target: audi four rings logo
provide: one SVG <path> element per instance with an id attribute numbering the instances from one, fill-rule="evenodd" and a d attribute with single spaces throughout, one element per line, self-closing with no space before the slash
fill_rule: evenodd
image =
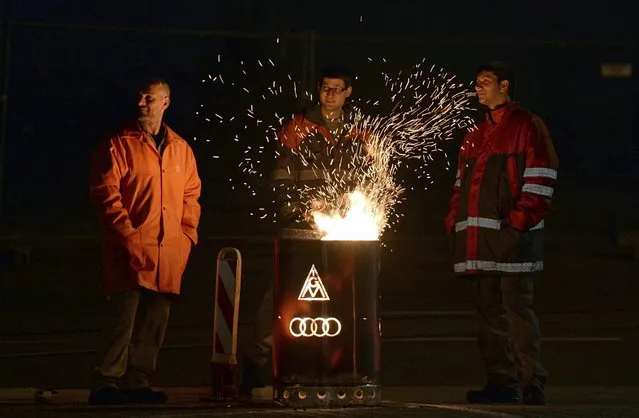
<path id="1" fill-rule="evenodd" d="M 333 317 L 324 318 L 320 317 L 316 318 L 304 317 L 296 317 L 291 320 L 289 327 L 290 333 L 295 337 L 336 337 L 341 331 L 342 326 L 339 320 Z"/>

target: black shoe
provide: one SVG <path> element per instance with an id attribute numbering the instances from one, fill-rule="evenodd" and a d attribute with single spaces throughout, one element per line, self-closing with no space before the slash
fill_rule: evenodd
<path id="1" fill-rule="evenodd" d="M 87 402 L 92 405 L 121 405 L 129 403 L 129 399 L 125 393 L 121 391 L 116 387 L 112 386 L 106 386 L 92 391 Z"/>
<path id="2" fill-rule="evenodd" d="M 152 404 L 162 404 L 167 402 L 168 398 L 165 392 L 152 390 L 150 387 L 141 388 L 126 390 L 121 391 L 129 398 L 129 402 L 133 403 Z"/>
<path id="3" fill-rule="evenodd" d="M 546 403 L 545 393 L 543 389 L 538 386 L 532 385 L 525 389 L 523 393 L 523 403 L 527 405 L 545 405 Z"/>
<path id="4" fill-rule="evenodd" d="M 507 386 L 488 385 L 480 390 L 472 390 L 467 392 L 466 398 L 468 402 L 472 403 L 493 404 L 493 403 L 500 404 L 520 404 L 520 396 L 517 390 Z"/>

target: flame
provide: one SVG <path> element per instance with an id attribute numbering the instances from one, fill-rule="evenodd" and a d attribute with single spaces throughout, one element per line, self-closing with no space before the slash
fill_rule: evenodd
<path id="1" fill-rule="evenodd" d="M 312 213 L 316 226 L 323 235 L 322 240 L 352 240 L 356 241 L 373 240 L 378 240 L 385 222 L 385 216 L 375 203 L 359 190 L 347 194 L 348 199 L 350 203 L 344 215 L 335 209 L 328 214 L 316 210 Z"/>

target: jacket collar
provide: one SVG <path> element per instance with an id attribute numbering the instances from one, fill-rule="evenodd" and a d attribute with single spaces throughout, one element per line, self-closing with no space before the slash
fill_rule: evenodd
<path id="1" fill-rule="evenodd" d="M 322 114 L 321 107 L 320 105 L 314 105 L 304 109 L 303 114 L 304 114 L 304 118 L 318 125 L 322 126 L 326 126 L 326 124 Z M 345 124 L 352 123 L 354 113 L 351 105 L 345 104 L 342 108 L 342 116 Z"/>
<path id="2" fill-rule="evenodd" d="M 128 122 L 125 125 L 122 132 L 122 136 L 126 136 L 137 137 L 141 139 L 148 135 L 145 131 L 141 128 L 137 119 L 133 119 Z M 167 144 L 174 141 L 178 139 L 177 135 L 166 123 L 162 122 L 162 126 L 166 131 L 166 136 L 165 141 Z"/>
<path id="3" fill-rule="evenodd" d="M 511 101 L 498 106 L 494 109 L 490 109 L 486 108 L 485 112 L 487 122 L 492 126 L 499 125 L 501 121 L 516 109 L 520 107 L 519 102 L 515 102 Z"/>

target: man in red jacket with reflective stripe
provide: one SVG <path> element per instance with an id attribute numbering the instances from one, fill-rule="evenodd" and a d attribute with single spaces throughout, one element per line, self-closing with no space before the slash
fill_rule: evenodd
<path id="1" fill-rule="evenodd" d="M 468 391 L 467 400 L 473 403 L 515 403 L 544 404 L 547 374 L 539 362 L 540 341 L 538 320 L 533 309 L 533 275 L 543 270 L 543 238 L 544 218 L 548 212 L 557 177 L 557 157 L 547 129 L 539 117 L 525 110 L 519 103 L 511 101 L 515 80 L 513 72 L 506 63 L 494 62 L 480 66 L 476 74 L 476 90 L 479 102 L 486 108 L 486 119 L 465 137 L 460 151 L 458 169 L 446 225 L 452 245 L 455 275 L 470 278 L 478 321 L 478 338 L 486 369 L 487 384 L 482 390 Z"/>

